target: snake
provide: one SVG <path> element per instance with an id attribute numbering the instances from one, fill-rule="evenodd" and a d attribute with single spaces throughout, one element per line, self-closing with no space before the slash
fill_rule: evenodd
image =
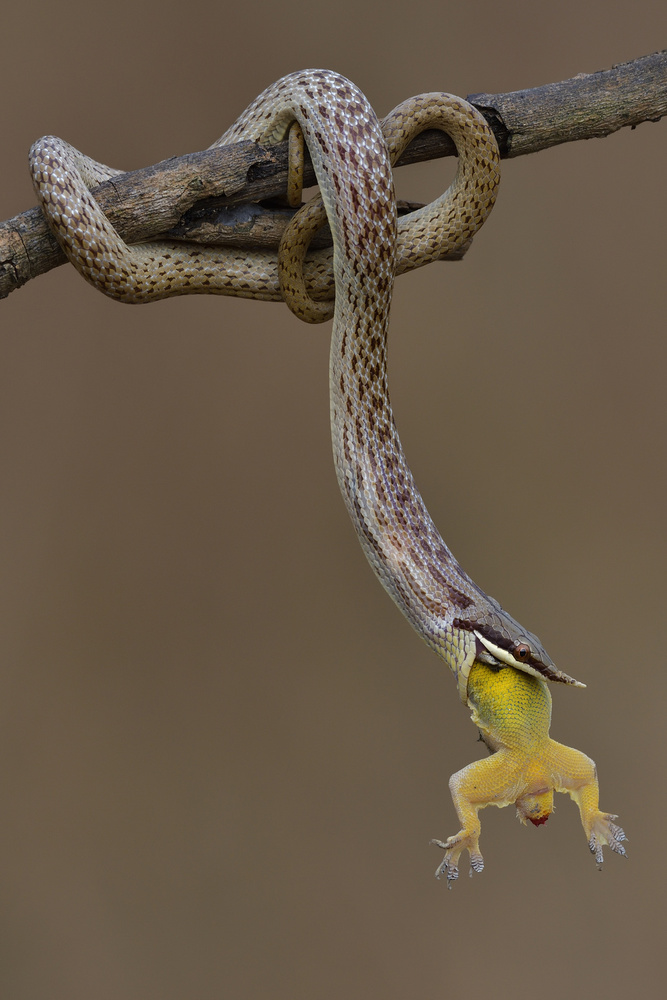
<path id="1" fill-rule="evenodd" d="M 402 103 L 380 122 L 361 89 L 342 76 L 330 70 L 314 69 L 288 74 L 265 90 L 211 148 L 249 140 L 269 146 L 299 132 L 311 156 L 320 196 L 302 207 L 289 224 L 277 254 L 163 242 L 127 246 L 101 210 L 90 188 L 122 172 L 98 163 L 57 137 L 47 136 L 34 144 L 29 155 L 33 184 L 49 227 L 71 263 L 95 288 L 122 302 L 141 303 L 179 294 L 213 293 L 286 302 L 295 314 L 310 323 L 333 317 L 329 367 L 331 433 L 335 469 L 341 493 L 365 555 L 380 581 L 421 638 L 444 660 L 454 674 L 461 699 L 466 702 L 469 671 L 476 660 L 497 668 L 507 665 L 547 680 L 585 686 L 557 668 L 536 636 L 524 628 L 465 573 L 437 530 L 416 485 L 402 447 L 391 408 L 387 374 L 387 332 L 395 275 L 466 249 L 494 206 L 500 175 L 498 149 L 493 132 L 480 112 L 462 98 L 440 92 L 421 95 Z M 414 136 L 426 128 L 442 129 L 454 140 L 458 155 L 457 173 L 443 196 L 398 221 L 391 166 Z M 331 230 L 333 250 L 308 253 L 309 239 L 326 218 Z"/>

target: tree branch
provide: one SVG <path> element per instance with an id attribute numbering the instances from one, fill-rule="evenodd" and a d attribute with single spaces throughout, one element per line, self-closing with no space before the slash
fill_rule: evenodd
<path id="1" fill-rule="evenodd" d="M 247 142 L 172 158 L 146 168 L 117 176 L 95 189 L 95 195 L 109 218 L 128 244 L 153 239 L 176 239 L 249 249 L 276 249 L 292 210 L 262 206 L 263 201 L 280 196 L 286 190 L 287 166 L 287 143 L 268 148 Z M 621 128 L 659 119 L 667 113 L 667 50 L 591 74 L 581 74 L 562 82 L 505 94 L 477 94 L 467 97 L 482 113 L 494 130 L 503 159 L 528 154 L 566 142 L 609 135 Z M 0 299 L 38 275 L 65 262 L 65 256 L 48 230 L 40 209 L 34 208 L 0 224 Z M 455 154 L 453 142 L 440 132 L 427 131 L 414 140 L 399 161 L 398 166 Z M 304 178 L 306 186 L 316 182 L 310 165 Z"/>

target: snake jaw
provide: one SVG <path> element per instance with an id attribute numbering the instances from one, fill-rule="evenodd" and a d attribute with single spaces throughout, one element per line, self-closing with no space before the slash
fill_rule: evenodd
<path id="1" fill-rule="evenodd" d="M 546 653 L 542 652 L 542 657 L 537 657 L 534 652 L 530 656 L 530 661 L 518 660 L 511 651 L 495 643 L 485 636 L 479 630 L 473 630 L 474 634 L 484 650 L 498 661 L 504 664 L 534 676 L 554 682 L 564 683 L 584 689 L 587 685 L 575 679 L 556 668 Z"/>

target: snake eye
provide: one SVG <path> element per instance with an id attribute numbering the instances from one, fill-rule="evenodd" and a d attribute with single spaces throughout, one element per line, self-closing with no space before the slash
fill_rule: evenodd
<path id="1" fill-rule="evenodd" d="M 530 647 L 524 643 L 520 643 L 515 646 L 514 653 L 515 658 L 519 660 L 525 660 L 529 656 L 530 652 Z"/>

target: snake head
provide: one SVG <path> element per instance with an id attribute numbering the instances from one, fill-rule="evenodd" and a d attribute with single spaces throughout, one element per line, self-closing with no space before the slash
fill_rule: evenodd
<path id="1" fill-rule="evenodd" d="M 477 658 L 490 665 L 506 665 L 549 681 L 569 684 L 578 687 L 587 686 L 557 668 L 543 646 L 538 637 L 527 631 L 516 621 L 492 598 L 487 598 L 488 602 L 481 614 L 477 614 L 468 625 L 477 640 Z"/>

